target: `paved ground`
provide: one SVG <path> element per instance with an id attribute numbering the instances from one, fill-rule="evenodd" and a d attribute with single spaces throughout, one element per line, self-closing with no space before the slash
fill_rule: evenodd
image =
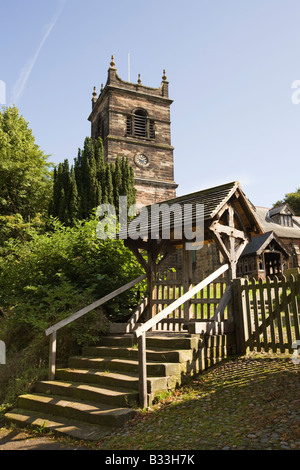
<path id="1" fill-rule="evenodd" d="M 10 429 L 6 428 L 0 428 L 0 450 L 87 450 L 87 447 L 83 447 L 70 445 L 65 444 L 58 441 L 51 437 L 45 436 L 36 436 L 23 431 Z"/>

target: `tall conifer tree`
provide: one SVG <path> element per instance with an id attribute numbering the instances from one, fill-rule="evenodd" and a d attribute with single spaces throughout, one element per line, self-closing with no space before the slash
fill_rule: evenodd
<path id="1" fill-rule="evenodd" d="M 57 218 L 67 225 L 74 225 L 76 220 L 82 220 L 88 218 L 94 209 L 101 204 L 108 203 L 115 206 L 118 214 L 119 200 L 119 196 L 128 196 L 128 207 L 135 203 L 135 198 L 134 175 L 132 167 L 130 166 L 127 158 L 121 158 L 117 157 L 115 163 L 105 162 L 102 139 L 98 138 L 94 141 L 88 137 L 85 139 L 83 149 L 78 149 L 78 154 L 74 161 L 74 165 L 70 168 L 67 160 L 57 166 L 54 171 L 53 193 L 49 208 L 49 214 Z"/>

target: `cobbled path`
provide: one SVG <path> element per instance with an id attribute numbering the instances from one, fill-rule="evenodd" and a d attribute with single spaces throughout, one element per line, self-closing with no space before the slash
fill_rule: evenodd
<path id="1" fill-rule="evenodd" d="M 192 381 L 188 386 L 179 390 L 161 404 L 153 407 L 152 410 L 128 424 L 122 431 L 102 442 L 99 448 L 106 449 L 138 449 L 227 450 L 300 450 L 300 366 L 293 363 L 290 357 L 269 356 L 271 355 L 249 356 L 219 364 Z"/>

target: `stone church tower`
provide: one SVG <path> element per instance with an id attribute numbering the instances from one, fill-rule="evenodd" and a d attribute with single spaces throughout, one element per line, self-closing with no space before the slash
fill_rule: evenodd
<path id="1" fill-rule="evenodd" d="M 172 102 L 168 95 L 168 82 L 164 72 L 160 88 L 152 88 L 142 85 L 139 77 L 137 84 L 130 83 L 119 79 L 113 55 L 104 89 L 102 85 L 99 98 L 94 87 L 92 102 L 92 111 L 88 119 L 91 123 L 91 137 L 96 138 L 100 136 L 103 140 L 105 158 L 109 161 L 114 161 L 116 157 L 127 156 L 134 170 L 137 193 L 137 206 L 141 206 L 159 202 L 176 197 L 176 191 L 177 185 L 174 181 L 173 147 L 171 145 L 170 118 L 170 106 Z"/>

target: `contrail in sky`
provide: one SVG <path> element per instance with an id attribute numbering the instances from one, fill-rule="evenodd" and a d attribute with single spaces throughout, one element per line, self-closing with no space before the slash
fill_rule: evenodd
<path id="1" fill-rule="evenodd" d="M 40 53 L 46 41 L 56 24 L 60 16 L 65 4 L 67 0 L 60 0 L 60 6 L 57 12 L 51 22 L 45 26 L 46 30 L 42 39 L 34 55 L 22 69 L 19 77 L 15 85 L 14 85 L 12 93 L 13 97 L 13 102 L 15 105 L 22 94 L 31 73 Z"/>

